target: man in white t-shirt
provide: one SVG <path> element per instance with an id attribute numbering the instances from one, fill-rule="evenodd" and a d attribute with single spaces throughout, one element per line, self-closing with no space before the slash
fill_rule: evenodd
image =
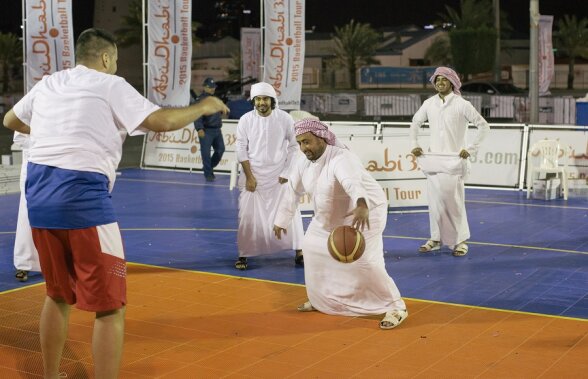
<path id="1" fill-rule="evenodd" d="M 18 132 L 31 135 L 26 190 L 29 220 L 46 282 L 47 294 L 40 321 L 40 333 L 45 377 L 57 377 L 66 336 L 70 306 L 74 304 L 80 309 L 96 313 L 92 345 L 96 378 L 113 378 L 117 376 L 122 352 L 126 298 L 126 266 L 121 238 L 110 195 L 116 175 L 115 171 L 122 155 L 122 144 L 126 135 L 140 135 L 148 131 L 163 132 L 181 129 L 201 116 L 229 110 L 218 98 L 211 97 L 188 107 L 163 109 L 147 100 L 122 78 L 115 75 L 117 68 L 117 46 L 111 34 L 99 29 L 88 29 L 81 34 L 76 45 L 77 67 L 43 77 L 4 117 L 4 126 Z"/>

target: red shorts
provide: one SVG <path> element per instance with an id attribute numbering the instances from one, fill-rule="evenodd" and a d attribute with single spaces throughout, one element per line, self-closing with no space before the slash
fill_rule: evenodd
<path id="1" fill-rule="evenodd" d="M 33 240 L 38 251 L 42 272 L 46 282 L 47 295 L 54 300 L 62 300 L 71 305 L 76 304 L 77 308 L 88 311 L 101 312 L 118 309 L 126 304 L 126 265 L 122 240 L 117 222 L 83 229 L 46 229 L 32 228 Z"/>

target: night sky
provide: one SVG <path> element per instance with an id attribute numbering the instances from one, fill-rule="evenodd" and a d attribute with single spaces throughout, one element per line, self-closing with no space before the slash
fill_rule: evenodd
<path id="1" fill-rule="evenodd" d="M 343 26 L 353 18 L 358 22 L 369 23 L 375 28 L 411 24 L 422 26 L 440 20 L 439 13 L 445 13 L 445 4 L 458 9 L 461 0 L 306 0 L 306 26 L 308 30 L 314 26 L 317 32 L 332 32 L 334 26 Z M 556 23 L 558 16 L 565 14 L 575 14 L 579 18 L 588 17 L 588 0 L 539 0 L 540 13 L 547 15 L 551 14 L 556 16 Z M 521 34 L 528 34 L 529 26 L 529 0 L 500 0 L 501 9 L 507 13 L 511 26 Z M 21 0 L 2 0 L 3 14 L 0 18 L 0 31 L 20 34 L 21 14 Z M 213 31 L 211 26 L 216 21 L 215 0 L 193 0 L 193 18 L 203 24 L 202 32 L 204 38 Z M 94 0 L 73 0 L 74 26 L 76 33 L 92 25 L 92 12 Z M 245 7 L 252 10 L 252 14 L 241 20 L 243 26 L 259 26 L 259 12 L 260 0 L 240 0 Z"/>

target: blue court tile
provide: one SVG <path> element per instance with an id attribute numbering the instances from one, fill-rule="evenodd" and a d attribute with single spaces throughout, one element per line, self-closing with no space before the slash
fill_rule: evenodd
<path id="1" fill-rule="evenodd" d="M 386 267 L 404 296 L 445 302 L 586 318 L 588 281 L 588 199 L 550 202 L 527 200 L 523 192 L 466 189 L 466 204 L 472 237 L 469 254 L 462 258 L 453 257 L 448 247 L 431 254 L 418 254 L 417 249 L 429 236 L 429 219 L 427 213 L 390 213 L 385 233 L 384 246 Z M 237 256 L 236 233 L 238 222 L 238 191 L 228 190 L 229 176 L 219 174 L 215 183 L 207 183 L 201 173 L 143 170 L 122 170 L 112 195 L 124 239 L 126 253 L 128 261 L 169 267 L 300 284 L 304 283 L 304 269 L 294 267 L 292 251 L 265 257 L 251 257 L 248 271 L 237 271 L 233 266 Z M 7 195 L 0 198 L 0 290 L 21 287 L 13 278 L 12 253 L 19 195 Z M 42 281 L 42 276 L 36 275 L 27 284 Z M 561 250 L 573 250 L 581 253 L 571 254 Z M 308 226 L 309 218 L 304 218 L 304 224 Z"/>

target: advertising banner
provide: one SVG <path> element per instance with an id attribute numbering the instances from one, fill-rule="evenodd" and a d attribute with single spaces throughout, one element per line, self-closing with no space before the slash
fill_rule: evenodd
<path id="1" fill-rule="evenodd" d="M 148 5 L 148 82 L 147 89 L 148 99 L 161 106 L 188 106 L 191 74 L 192 38 L 191 37 L 191 0 L 149 0 Z"/>
<path id="2" fill-rule="evenodd" d="M 241 28 L 241 74 L 244 79 L 249 77 L 257 79 L 259 78 L 261 61 L 261 30 L 258 28 Z M 243 91 L 249 91 L 252 84 L 248 84 L 243 87 Z"/>
<path id="3" fill-rule="evenodd" d="M 405 138 L 387 137 L 380 141 L 363 138 L 355 138 L 344 142 L 353 152 L 357 154 L 368 172 L 381 184 L 388 198 L 390 207 L 404 207 L 423 206 L 427 205 L 426 188 L 426 180 L 419 167 L 415 156 L 410 153 L 410 149 Z"/>
<path id="4" fill-rule="evenodd" d="M 178 131 L 169 133 L 148 133 L 144 155 L 144 164 L 148 166 L 189 169 L 202 169 L 202 162 L 199 142 L 197 133 L 192 125 L 190 125 Z M 224 119 L 222 129 L 225 145 L 225 152 L 221 161 L 215 170 L 229 172 L 231 169 L 231 162 L 236 160 L 235 148 L 236 136 L 236 122 L 232 122 Z"/>
<path id="5" fill-rule="evenodd" d="M 282 0 L 264 0 L 265 25 L 264 44 L 264 74 L 263 81 L 272 84 L 278 96 L 279 107 L 286 110 L 300 109 L 300 102 L 303 78 L 305 50 L 305 0 L 294 0 L 286 2 Z"/>
<path id="6" fill-rule="evenodd" d="M 163 107 L 177 107 L 189 105 L 191 73 L 192 39 L 191 18 L 192 0 L 148 0 L 148 65 L 147 96 L 149 100 Z M 145 140 L 144 164 L 165 167 L 180 167 L 189 168 L 202 163 L 199 152 L 199 144 L 197 134 L 192 124 L 173 132 L 158 133 L 149 132 Z"/>
<path id="7" fill-rule="evenodd" d="M 380 87 L 404 85 L 420 86 L 423 87 L 429 84 L 429 79 L 433 74 L 435 70 L 435 67 L 387 67 L 378 66 L 374 67 L 362 67 L 360 70 L 360 87 Z"/>
<path id="8" fill-rule="evenodd" d="M 519 127 L 500 129 L 491 129 L 481 145 L 477 154 L 469 158 L 472 164 L 470 174 L 466 179 L 466 185 L 502 186 L 515 188 L 518 184 L 521 160 L 520 153 L 520 147 L 522 143 L 522 133 Z M 388 147 L 387 154 L 380 158 L 380 164 L 374 167 L 377 174 L 373 173 L 376 177 L 384 179 L 389 172 L 394 172 L 394 176 L 388 178 L 395 179 L 413 178 L 420 175 L 420 171 L 416 172 L 415 166 L 416 161 L 410 151 L 408 128 L 386 126 L 382 131 L 384 145 Z M 428 128 L 422 128 L 419 132 L 419 144 L 426 151 L 429 145 L 430 134 Z M 476 128 L 470 127 L 467 136 L 468 141 L 473 141 L 477 132 Z"/>
<path id="9" fill-rule="evenodd" d="M 466 181 L 467 185 L 501 186 L 514 188 L 518 186 L 521 161 L 520 151 L 522 143 L 522 133 L 519 127 L 507 129 L 491 129 L 487 136 L 483 141 L 477 153 L 469 158 L 472 163 L 470 174 Z M 477 132 L 476 128 L 471 127 L 468 131 L 467 137 L 468 141 L 473 141 Z"/>
<path id="10" fill-rule="evenodd" d="M 538 58 L 539 68 L 538 72 L 539 76 L 538 82 L 539 92 L 540 95 L 544 95 L 549 94 L 549 87 L 554 75 L 554 59 L 552 39 L 552 34 L 553 16 L 541 15 L 539 19 L 538 30 L 538 50 L 539 56 Z"/>
<path id="11" fill-rule="evenodd" d="M 63 69 L 72 68 L 75 64 L 72 19 L 72 0 L 49 1 L 45 0 L 26 0 L 26 28 L 25 32 L 26 56 L 26 83 L 27 91 L 31 89 L 42 77 Z"/>

